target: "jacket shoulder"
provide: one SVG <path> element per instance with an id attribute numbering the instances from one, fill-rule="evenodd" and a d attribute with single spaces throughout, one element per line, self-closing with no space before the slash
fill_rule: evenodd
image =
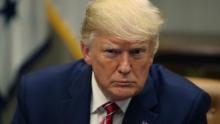
<path id="1" fill-rule="evenodd" d="M 158 96 L 158 98 L 160 98 L 162 102 L 170 102 L 170 105 L 174 105 L 175 106 L 179 104 L 180 105 L 184 106 L 184 105 L 188 106 L 200 98 L 203 99 L 202 97 L 203 97 L 207 100 L 203 101 L 205 103 L 209 103 L 210 101 L 210 96 L 202 89 L 195 85 L 195 84 L 184 77 L 173 72 L 169 70 L 161 65 L 153 65 L 151 71 L 150 76 L 152 79 L 154 83 L 154 86 L 157 92 Z"/>
<path id="2" fill-rule="evenodd" d="M 161 113 L 166 113 L 172 110 L 172 114 L 162 115 L 167 118 L 172 118 L 170 117 L 175 116 L 177 120 L 182 120 L 182 122 L 187 121 L 187 123 L 193 120 L 193 118 L 201 118 L 205 121 L 204 119 L 206 119 L 205 115 L 209 108 L 211 99 L 209 95 L 203 90 L 198 87 L 190 81 L 183 77 L 171 71 L 160 65 L 153 65 L 151 69 L 150 77 L 153 78 L 154 82 L 155 89 L 156 89 Z M 175 113 L 179 113 L 179 116 L 176 116 Z"/>
<path id="3" fill-rule="evenodd" d="M 27 96 L 37 96 L 43 98 L 50 95 L 46 95 L 45 97 L 45 94 L 49 94 L 52 96 L 54 96 L 63 92 L 74 83 L 73 80 L 77 79 L 75 78 L 80 78 L 84 73 L 89 72 L 90 68 L 90 66 L 86 64 L 83 60 L 81 60 L 68 64 L 57 66 L 51 67 L 34 72 L 26 75 L 22 77 L 20 87 L 19 89 L 25 89 L 25 92 L 29 93 L 30 95 Z"/>
<path id="4" fill-rule="evenodd" d="M 155 81 L 157 86 L 161 85 L 159 86 L 162 88 L 164 88 L 173 89 L 170 91 L 177 91 L 184 92 L 188 91 L 189 93 L 204 92 L 204 91 L 189 80 L 187 79 L 183 76 L 178 74 L 171 71 L 165 67 L 161 65 L 157 64 L 154 64 L 151 69 L 150 75 Z M 165 86 L 163 87 L 161 87 L 161 86 Z"/>
<path id="5" fill-rule="evenodd" d="M 60 108 L 63 102 L 67 101 L 71 98 L 70 93 L 70 88 L 72 86 L 78 86 L 71 90 L 79 89 L 78 83 L 81 87 L 82 82 L 80 82 L 80 84 L 74 79 L 79 78 L 81 78 L 86 75 L 89 76 L 88 73 L 90 73 L 90 66 L 86 64 L 83 60 L 82 60 L 72 63 L 68 64 L 54 67 L 52 67 L 35 72 L 26 75 L 22 78 L 20 86 L 18 90 L 17 105 L 17 109 L 15 117 L 15 121 L 21 119 L 21 118 L 28 122 L 32 123 L 58 123 L 61 111 Z M 23 121 L 20 123 L 24 123 Z"/>
<path id="6" fill-rule="evenodd" d="M 41 84 L 42 82 L 46 83 L 44 82 L 52 83 L 52 81 L 58 81 L 62 79 L 69 79 L 67 78 L 72 76 L 70 75 L 75 75 L 86 70 L 88 70 L 89 66 L 82 60 L 80 60 L 75 62 L 67 64 L 55 66 L 44 69 L 34 72 L 28 74 L 23 76 L 22 79 L 29 82 L 29 81 L 34 83 L 35 81 L 38 85 Z"/>

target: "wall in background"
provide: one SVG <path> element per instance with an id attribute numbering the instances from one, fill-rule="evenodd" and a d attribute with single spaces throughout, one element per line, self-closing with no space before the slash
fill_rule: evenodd
<path id="1" fill-rule="evenodd" d="M 153 3 L 160 8 L 166 20 L 163 32 L 170 32 L 185 33 L 206 34 L 216 34 L 220 35 L 220 9 L 219 4 L 220 6 L 220 1 L 218 0 L 152 0 Z"/>

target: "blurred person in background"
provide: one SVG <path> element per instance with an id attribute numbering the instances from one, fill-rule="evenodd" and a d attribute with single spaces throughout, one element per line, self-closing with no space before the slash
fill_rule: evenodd
<path id="1" fill-rule="evenodd" d="M 160 65 L 153 64 L 153 60 L 159 45 L 159 36 L 160 28 L 163 22 L 158 9 L 147 0 L 93 0 L 88 5 L 81 33 L 82 37 L 81 44 L 83 59 L 69 64 L 50 68 L 29 74 L 25 76 L 21 79 L 21 84 L 18 93 L 18 98 L 17 109 L 12 124 L 107 124 L 198 124 L 207 124 L 206 115 L 210 105 L 210 98 L 207 93 L 194 85 L 189 81 Z"/>

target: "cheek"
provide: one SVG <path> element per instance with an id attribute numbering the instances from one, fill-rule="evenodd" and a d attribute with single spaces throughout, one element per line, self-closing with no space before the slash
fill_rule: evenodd
<path id="1" fill-rule="evenodd" d="M 148 67 L 144 66 L 143 67 L 139 69 L 138 74 L 137 76 L 139 77 L 137 77 L 139 81 L 140 82 L 144 83 L 148 75 L 149 69 Z"/>
<path id="2" fill-rule="evenodd" d="M 116 63 L 114 61 L 106 59 L 105 57 L 101 56 L 96 56 L 96 58 L 93 63 L 93 65 L 96 69 L 100 71 L 100 73 L 104 73 L 102 74 L 107 73 L 108 73 L 112 72 L 115 68 L 116 67 Z"/>
<path id="3" fill-rule="evenodd" d="M 149 72 L 150 67 L 152 63 L 149 61 L 145 62 L 136 64 L 139 66 L 136 66 L 135 71 L 135 75 L 138 81 L 138 82 L 143 83 L 145 82 Z"/>
<path id="4" fill-rule="evenodd" d="M 97 56 L 93 58 L 97 58 L 93 60 L 92 66 L 93 70 L 95 73 L 96 75 L 97 73 L 97 79 L 101 82 L 106 82 L 106 85 L 110 84 L 105 81 L 109 81 L 111 78 L 116 68 L 116 63 L 113 61 L 109 60 L 102 56 Z"/>

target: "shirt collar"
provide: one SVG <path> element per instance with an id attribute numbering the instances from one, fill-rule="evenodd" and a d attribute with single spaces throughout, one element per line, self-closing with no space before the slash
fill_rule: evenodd
<path id="1" fill-rule="evenodd" d="M 101 106 L 105 103 L 109 101 L 109 99 L 105 97 L 98 85 L 94 75 L 94 72 L 92 72 L 92 92 L 91 107 L 91 113 L 96 113 L 97 111 L 100 107 Z M 120 108 L 121 109 L 123 113 L 125 113 L 130 102 L 131 98 L 124 100 L 115 102 Z"/>

